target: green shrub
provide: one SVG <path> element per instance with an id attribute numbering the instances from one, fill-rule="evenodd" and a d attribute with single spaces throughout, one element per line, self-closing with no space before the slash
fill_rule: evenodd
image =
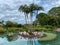
<path id="1" fill-rule="evenodd" d="M 54 30 L 53 26 L 49 25 L 45 25 L 44 28 L 46 28 L 47 31 L 54 31 Z"/>
<path id="2" fill-rule="evenodd" d="M 35 28 L 35 31 L 42 31 L 46 30 L 46 28 Z"/>
<path id="3" fill-rule="evenodd" d="M 55 29 L 47 28 L 35 28 L 35 31 L 53 31 Z"/>
<path id="4" fill-rule="evenodd" d="M 4 28 L 0 27 L 0 34 L 5 32 Z"/>
<path id="5" fill-rule="evenodd" d="M 7 32 L 12 32 L 23 31 L 27 31 L 29 29 L 25 28 L 16 28 L 12 27 L 14 28 L 9 28 L 8 27 Z"/>
<path id="6" fill-rule="evenodd" d="M 43 27 L 48 28 L 52 28 L 50 29 L 54 28 L 50 25 L 46 25 Z"/>
<path id="7" fill-rule="evenodd" d="M 14 28 L 9 28 L 8 27 L 7 32 L 15 32 L 16 29 Z"/>

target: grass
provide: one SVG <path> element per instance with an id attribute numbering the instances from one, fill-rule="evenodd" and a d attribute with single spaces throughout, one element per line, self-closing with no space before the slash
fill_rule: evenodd
<path id="1" fill-rule="evenodd" d="M 44 34 L 48 35 L 44 37 L 37 39 L 40 41 L 47 41 L 54 40 L 57 36 L 57 35 L 52 33 L 48 33 L 44 32 Z"/>

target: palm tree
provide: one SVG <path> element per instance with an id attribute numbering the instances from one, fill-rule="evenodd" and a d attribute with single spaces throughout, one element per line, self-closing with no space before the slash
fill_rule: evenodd
<path id="1" fill-rule="evenodd" d="M 32 12 L 36 9 L 35 8 L 34 2 L 32 5 L 31 3 L 29 7 L 30 11 L 30 19 L 32 23 L 32 17 L 34 12 Z"/>
<path id="2" fill-rule="evenodd" d="M 43 7 L 41 7 L 33 3 L 29 5 L 29 9 L 30 15 L 31 27 L 32 29 L 33 26 L 36 27 L 33 25 L 31 24 L 33 24 L 33 20 L 32 19 L 33 13 L 36 13 L 34 11 L 38 12 L 35 14 L 37 15 L 39 10 L 43 10 Z"/>
<path id="3" fill-rule="evenodd" d="M 25 6 L 21 5 L 19 8 L 19 12 L 20 11 L 24 12 L 26 24 L 27 24 L 27 20 L 29 12 L 29 9 L 27 5 L 23 5 Z"/>
<path id="4" fill-rule="evenodd" d="M 37 12 L 36 16 L 38 13 L 38 11 L 43 10 L 44 10 L 43 7 L 36 5 L 35 4 L 35 9 Z"/>
<path id="5" fill-rule="evenodd" d="M 31 4 L 30 5 L 29 10 L 30 8 L 30 13 L 31 23 L 32 21 L 32 16 L 35 10 L 36 12 L 37 10 L 37 14 L 35 15 L 37 15 L 39 10 L 43 10 L 43 7 L 41 7 L 33 3 Z"/>

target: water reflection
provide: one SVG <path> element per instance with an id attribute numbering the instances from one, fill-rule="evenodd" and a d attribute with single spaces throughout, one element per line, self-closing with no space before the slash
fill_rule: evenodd
<path id="1" fill-rule="evenodd" d="M 57 38 L 56 39 L 51 41 L 41 42 L 39 43 L 37 39 L 38 38 L 31 38 L 33 39 L 29 38 L 28 39 L 17 35 L 7 36 L 6 34 L 0 35 L 0 45 L 56 45 L 60 45 L 60 35 L 59 37 L 60 33 L 60 32 L 58 33 L 57 31 L 56 35 L 57 33 Z M 42 44 L 40 44 L 40 43 L 41 43 Z"/>
<path id="2" fill-rule="evenodd" d="M 32 39 L 28 39 L 27 44 L 28 45 L 41 45 L 38 41 L 38 40 L 34 38 Z"/>
<path id="3" fill-rule="evenodd" d="M 40 43 L 38 43 L 37 39 L 33 38 L 32 39 L 30 38 L 26 38 L 16 35 L 9 36 L 7 35 L 1 35 L 0 38 L 0 45 L 40 45 Z M 2 37 L 3 37 L 3 38 L 2 39 Z"/>
<path id="4" fill-rule="evenodd" d="M 12 35 L 14 36 L 6 36 L 8 41 L 15 41 L 19 38 L 18 37 L 17 35 Z"/>
<path id="5" fill-rule="evenodd" d="M 33 45 L 33 40 L 32 39 L 28 39 L 27 44 L 28 45 Z"/>

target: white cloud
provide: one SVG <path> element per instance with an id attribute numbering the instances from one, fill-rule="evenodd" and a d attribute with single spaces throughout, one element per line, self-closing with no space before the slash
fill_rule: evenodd
<path id="1" fill-rule="evenodd" d="M 46 0 L 0 0 L 0 20 L 5 20 L 5 21 L 9 20 L 14 21 L 20 23 L 25 23 L 25 19 L 24 14 L 18 11 L 19 6 L 21 5 L 28 4 L 28 5 L 34 2 L 36 4 L 40 5 L 44 7 L 46 13 L 49 9 L 50 9 L 55 6 L 60 6 L 60 0 L 48 0 L 50 1 Z M 35 20 L 35 17 L 33 17 L 34 19 L 32 20 Z M 28 20 L 29 20 L 29 19 L 28 18 Z"/>
<path id="2" fill-rule="evenodd" d="M 0 19 L 4 17 L 4 15 L 2 15 L 1 14 Z"/>

